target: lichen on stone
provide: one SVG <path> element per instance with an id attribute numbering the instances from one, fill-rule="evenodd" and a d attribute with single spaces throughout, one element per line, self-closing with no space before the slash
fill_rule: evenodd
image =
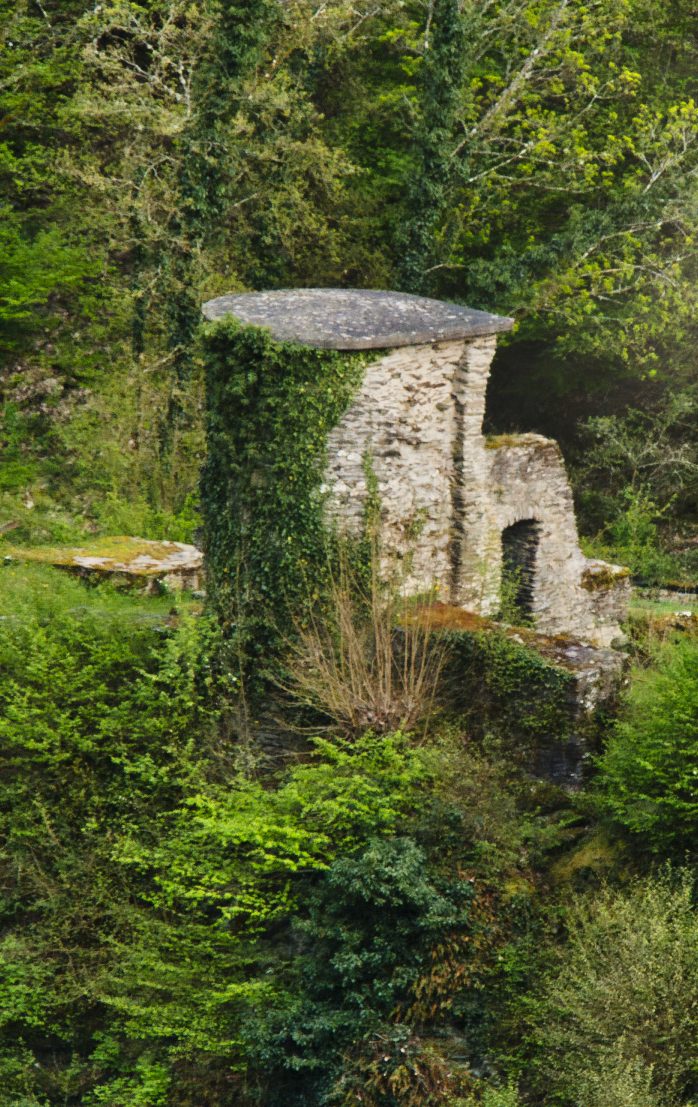
<path id="1" fill-rule="evenodd" d="M 510 448 L 535 448 L 544 449 L 553 448 L 557 451 L 557 443 L 536 433 L 530 433 L 490 435 L 485 439 L 485 448 L 491 450 Z"/>
<path id="2" fill-rule="evenodd" d="M 78 546 L 53 546 L 19 547 L 6 545 L 1 548 L 4 555 L 12 560 L 39 563 L 77 572 L 91 572 L 148 580 L 155 578 L 180 586 L 198 587 L 198 578 L 202 568 L 203 556 L 196 547 L 178 542 L 149 540 L 133 536 L 120 535 L 99 537 L 88 545 Z"/>
<path id="3" fill-rule="evenodd" d="M 582 587 L 591 592 L 611 588 L 630 576 L 631 570 L 626 567 L 599 561 L 588 565 L 582 574 L 581 579 Z"/>

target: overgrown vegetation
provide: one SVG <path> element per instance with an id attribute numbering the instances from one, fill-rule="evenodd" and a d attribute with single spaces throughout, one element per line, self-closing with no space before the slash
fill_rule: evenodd
<path id="1" fill-rule="evenodd" d="M 317 610 L 300 607 L 294 635 L 287 640 L 284 688 L 300 706 L 312 707 L 321 718 L 325 717 L 333 729 L 351 736 L 368 731 L 380 734 L 416 729 L 427 721 L 436 707 L 435 701 L 445 660 L 446 647 L 419 616 L 419 610 L 400 590 L 398 580 L 386 582 L 376 533 L 366 539 L 366 558 L 340 544 L 337 554 L 335 575 L 330 572 L 324 604 Z"/>
<path id="2" fill-rule="evenodd" d="M 0 571 L 3 897 L 1 1068 L 7 1104 L 251 1105 L 373 1103 L 376 1107 L 605 1102 L 671 1107 L 692 1102 L 698 999 L 689 875 L 633 876 L 646 863 L 648 834 L 658 857 L 684 849 L 690 813 L 680 761 L 690 730 L 683 668 L 690 647 L 666 643 L 659 663 L 636 682 L 603 764 L 603 798 L 615 820 L 642 834 L 636 847 L 611 834 L 603 853 L 583 846 L 595 828 L 584 795 L 578 801 L 531 777 L 526 741 L 565 728 L 565 677 L 516 642 L 463 632 L 448 638 L 461 676 L 443 713 L 417 734 L 328 731 L 271 771 L 262 749 L 241 742 L 229 722 L 238 689 L 220 663 L 219 629 L 193 607 L 84 584 L 47 567 L 9 565 Z M 617 745 L 633 737 L 633 726 L 657 741 L 667 764 L 656 776 Z M 585 871 L 588 890 L 570 911 L 568 883 Z M 633 792 L 633 772 L 645 772 L 654 790 Z M 599 874 L 611 872 L 617 885 L 599 893 Z M 647 825 L 632 823 L 634 797 Z M 642 701 L 653 681 L 661 686 L 656 699 Z"/>
<path id="3" fill-rule="evenodd" d="M 349 571 L 321 519 L 324 440 L 360 381 L 366 358 L 276 344 L 263 331 L 219 323 L 197 339 L 201 301 L 235 289 L 336 285 L 411 289 L 516 316 L 516 331 L 500 347 L 487 403 L 494 433 L 537 430 L 560 439 L 571 469 L 588 546 L 652 584 L 695 584 L 697 483 L 695 342 L 698 120 L 696 14 L 688 0 L 494 0 L 383 0 L 379 4 L 264 0 L 0 0 L 0 548 L 78 544 L 104 534 L 196 541 L 213 518 L 208 609 L 190 596 L 147 596 L 79 581 L 41 564 L 0 563 L 0 1105 L 27 1107 L 693 1107 L 698 1101 L 698 936 L 695 901 L 698 660 L 693 620 L 647 602 L 631 621 L 633 668 L 617 717 L 589 720 L 593 778 L 576 794 L 553 785 L 540 770 L 581 740 L 565 668 L 527 648 L 528 633 L 428 625 L 379 582 L 362 547 L 364 576 Z M 517 611 L 518 581 L 501 596 L 504 622 Z"/>
<path id="4" fill-rule="evenodd" d="M 321 488 L 329 432 L 338 422 L 360 381 L 366 356 L 276 342 L 263 329 L 239 326 L 234 320 L 215 324 L 205 333 L 208 455 L 202 477 L 204 519 L 207 524 L 208 589 L 238 656 L 241 650 L 250 662 L 267 663 L 299 608 L 319 605 L 330 559 Z"/>
<path id="5" fill-rule="evenodd" d="M 692 877 L 666 871 L 654 880 L 634 882 L 625 892 L 606 890 L 596 895 L 593 902 L 578 902 L 568 914 L 569 941 L 540 990 L 534 1035 L 541 1050 L 537 1076 L 554 1102 L 617 1107 L 694 1102 L 698 1073 L 696 1064 L 698 964 L 698 933 Z"/>
<path id="6" fill-rule="evenodd" d="M 612 815 L 632 833 L 640 836 L 645 846 L 661 856 L 669 854 L 680 857 L 687 851 L 694 855 L 698 847 L 698 824 L 696 807 L 698 800 L 698 641 L 692 635 L 663 643 L 656 651 L 650 667 L 641 667 L 636 671 L 623 718 L 613 728 L 601 765 L 601 780 L 605 802 Z"/>
<path id="7" fill-rule="evenodd" d="M 448 1007 L 444 984 L 432 979 L 434 950 L 483 936 L 482 972 L 489 971 L 492 945 L 501 941 L 484 889 L 475 889 L 455 860 L 460 851 L 457 808 L 442 812 L 436 786 L 442 763 L 400 735 L 316 742 L 314 756 L 282 774 L 275 789 L 255 777 L 234 745 L 222 746 L 216 713 L 208 705 L 222 694 L 206 661 L 212 631 L 205 622 L 167 614 L 159 600 L 133 599 L 102 586 L 93 591 L 51 569 L 3 569 L 2 583 L 15 602 L 0 624 L 4 684 L 2 697 L 5 930 L 3 945 L 3 1082 L 8 1102 L 175 1103 L 310 1100 L 325 1101 L 344 1072 L 345 1050 L 351 1049 L 353 1070 L 360 1071 L 384 1033 L 400 1041 L 414 1038 L 426 987 Z M 494 852 L 505 830 L 492 825 Z M 455 857 L 444 863 L 445 832 Z M 31 933 L 21 926 L 28 910 L 32 915 Z"/>

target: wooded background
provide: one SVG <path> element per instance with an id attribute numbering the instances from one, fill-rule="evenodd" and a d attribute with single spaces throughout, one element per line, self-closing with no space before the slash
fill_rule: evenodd
<path id="1" fill-rule="evenodd" d="M 644 544 L 643 529 L 659 526 L 670 546 L 681 546 L 697 508 L 695 327 L 698 127 L 696 14 L 689 0 L 529 0 L 395 0 L 313 3 L 302 0 L 112 2 L 3 0 L 0 86 L 2 242 L 0 310 L 4 420 L 3 513 L 30 521 L 12 500 L 56 501 L 77 519 L 156 536 L 191 533 L 196 477 L 202 456 L 201 373 L 194 340 L 202 300 L 230 290 L 333 285 L 404 289 L 516 316 L 517 331 L 499 350 L 489 400 L 491 430 L 538 430 L 560 439 L 574 477 L 584 531 L 618 547 Z M 653 557 L 639 553 L 637 568 L 652 573 Z"/>
<path id="2" fill-rule="evenodd" d="M 6 556 L 0 563 L 0 1107 L 698 1107 L 698 772 L 698 642 L 696 616 L 636 594 L 627 626 L 633 669 L 620 706 L 587 720 L 586 787 L 571 793 L 532 773 L 532 751 L 582 747 L 568 697 L 572 676 L 526 646 L 531 630 L 452 626 L 451 697 L 438 696 L 439 648 L 375 574 L 314 578 L 305 625 L 292 626 L 299 568 L 288 555 L 275 572 L 261 526 L 249 548 L 254 620 L 242 626 L 226 596 L 143 596 Z M 516 331 L 500 344 L 488 398 L 490 431 L 541 431 L 559 438 L 573 479 L 586 551 L 608 555 L 653 583 L 695 584 L 698 493 L 696 334 L 698 195 L 698 27 L 693 0 L 0 0 L 0 546 L 86 544 L 94 534 L 194 540 L 201 526 L 199 478 L 205 447 L 200 302 L 230 290 L 333 285 L 417 291 L 516 317 Z M 223 463 L 255 442 L 235 421 L 235 378 L 220 358 L 232 410 L 208 457 L 207 509 L 235 527 Z M 306 456 L 294 459 L 293 475 L 314 489 L 325 427 L 317 412 Z M 351 382 L 332 354 L 304 351 L 293 371 L 308 376 L 334 365 L 339 407 Z M 265 379 L 266 412 L 280 433 L 289 392 L 279 364 Z M 242 372 L 271 344 L 255 330 L 237 352 Z M 311 495 L 303 523 L 314 542 L 320 523 Z M 260 500 L 270 520 L 285 495 L 282 487 Z M 281 472 L 282 432 L 267 443 Z M 270 678 L 270 613 L 279 663 Z"/>

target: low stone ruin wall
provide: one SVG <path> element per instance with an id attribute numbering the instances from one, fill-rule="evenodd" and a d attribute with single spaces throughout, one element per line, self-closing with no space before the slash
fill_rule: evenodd
<path id="1" fill-rule="evenodd" d="M 532 611 L 536 628 L 545 635 L 570 634 L 606 647 L 619 635 L 619 623 L 624 617 L 630 597 L 629 573 L 625 568 L 586 558 L 579 547 L 572 495 L 559 448 L 556 442 L 535 434 L 494 437 L 486 442 L 489 465 L 489 533 L 488 540 L 490 594 L 483 597 L 483 613 L 489 614 L 496 610 L 502 561 L 501 536 L 505 529 L 522 520 L 534 520 L 538 525 L 538 548 L 535 564 Z"/>
<path id="2" fill-rule="evenodd" d="M 430 593 L 489 618 L 497 614 L 502 598 L 502 532 L 526 519 L 535 525 L 537 548 L 530 570 L 531 617 L 541 634 L 568 633 L 604 647 L 620 636 L 620 623 L 630 595 L 624 569 L 587 560 L 579 547 L 572 495 L 558 444 L 537 434 L 502 436 L 486 440 L 482 434 L 488 376 L 496 342 L 493 337 L 421 345 L 387 352 L 368 365 L 358 395 L 329 438 L 325 490 L 330 493 L 331 512 L 340 524 L 358 533 L 364 522 L 371 485 L 379 505 L 381 537 L 387 569 L 401 566 L 404 589 L 415 594 Z"/>

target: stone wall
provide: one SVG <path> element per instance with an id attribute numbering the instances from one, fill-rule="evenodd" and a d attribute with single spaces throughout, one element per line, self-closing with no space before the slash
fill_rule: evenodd
<path id="1" fill-rule="evenodd" d="M 628 574 L 622 568 L 588 560 L 579 547 L 572 495 L 559 448 L 556 442 L 537 434 L 491 438 L 486 445 L 489 476 L 488 516 L 491 574 L 488 580 L 492 587 L 482 600 L 482 613 L 492 613 L 498 604 L 497 582 L 501 572 L 501 532 L 508 526 L 522 520 L 534 520 L 540 525 L 533 598 L 533 612 L 536 629 L 544 635 L 570 634 L 606 647 L 619 634 L 618 623 L 623 616 L 629 594 Z"/>
<path id="2" fill-rule="evenodd" d="M 364 516 L 367 491 L 366 458 L 377 480 L 381 511 L 381 532 L 385 548 L 400 559 L 410 555 L 406 586 L 417 593 L 436 585 L 448 591 L 451 581 L 453 498 L 456 486 L 453 480 L 458 418 L 454 398 L 454 377 L 460 369 L 464 345 L 463 340 L 395 349 L 368 366 L 358 398 L 330 436 L 327 478 L 337 516 L 358 531 Z"/>
<path id="3" fill-rule="evenodd" d="M 440 598 L 485 616 L 495 615 L 500 605 L 503 529 L 522 520 L 536 521 L 539 540 L 535 563 L 532 610 L 537 631 L 547 635 L 570 634 L 605 647 L 617 636 L 630 586 L 622 569 L 586 560 L 579 547 L 571 492 L 557 443 L 535 434 L 485 439 L 482 433 L 488 377 L 497 339 L 493 336 L 398 348 L 370 363 L 353 405 L 330 436 L 326 482 L 334 515 L 355 531 L 361 528 L 366 506 L 368 465 L 376 481 L 381 514 L 381 535 L 387 559 L 402 563 L 405 587 L 414 594 L 435 589 Z"/>

